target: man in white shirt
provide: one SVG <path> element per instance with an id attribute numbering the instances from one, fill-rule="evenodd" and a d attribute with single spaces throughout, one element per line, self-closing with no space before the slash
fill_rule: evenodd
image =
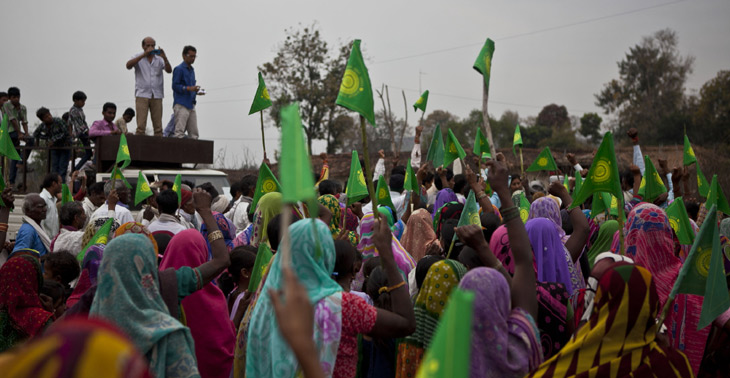
<path id="1" fill-rule="evenodd" d="M 160 192 L 156 199 L 160 214 L 158 219 L 149 224 L 148 229 L 151 233 L 162 231 L 169 232 L 174 235 L 189 228 L 186 222 L 182 219 L 176 213 L 178 209 L 178 200 L 177 193 L 168 189 Z"/>
<path id="2" fill-rule="evenodd" d="M 249 216 L 249 208 L 252 202 L 252 198 L 254 194 L 257 178 L 255 175 L 245 175 L 240 182 L 241 191 L 241 195 L 234 203 L 230 210 L 224 215 L 228 218 L 231 219 L 235 226 L 237 234 L 244 231 L 250 225 Z"/>
<path id="3" fill-rule="evenodd" d="M 96 182 L 88 187 L 86 196 L 82 202 L 83 207 L 86 215 L 86 223 L 84 224 L 84 228 L 86 226 L 96 210 L 106 202 L 106 196 L 104 190 L 104 182 Z"/>
<path id="4" fill-rule="evenodd" d="M 162 100 L 164 96 L 163 88 L 164 86 L 162 72 L 172 73 L 172 68 L 163 49 L 155 49 L 156 43 L 152 37 L 145 37 L 142 42 L 143 52 L 134 55 L 126 64 L 126 68 L 130 71 L 133 67 L 135 71 L 135 87 L 137 126 L 136 135 L 145 135 L 148 110 L 151 115 L 154 133 L 154 136 L 163 136 L 162 123 Z"/>
<path id="5" fill-rule="evenodd" d="M 42 186 L 43 189 L 40 194 L 41 197 L 45 202 L 47 206 L 47 211 L 45 219 L 41 221 L 41 226 L 48 236 L 52 238 L 58 234 L 60 226 L 59 219 L 58 210 L 56 206 L 57 198 L 57 194 L 61 192 L 62 186 L 62 178 L 58 173 L 52 172 L 46 175 L 43 181 Z"/>
<path id="6" fill-rule="evenodd" d="M 105 217 L 113 217 L 121 225 L 130 222 L 135 222 L 131 212 L 122 204 L 126 205 L 129 201 L 129 197 L 130 191 L 121 180 L 115 180 L 115 187 L 119 202 L 115 204 L 113 210 L 110 210 L 106 202 L 95 211 L 90 219 L 95 219 Z M 107 199 L 112 190 L 112 181 L 107 181 L 104 185 L 104 192 Z"/>

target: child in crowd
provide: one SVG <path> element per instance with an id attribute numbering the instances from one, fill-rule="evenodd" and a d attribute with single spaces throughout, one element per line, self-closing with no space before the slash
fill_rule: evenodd
<path id="1" fill-rule="evenodd" d="M 91 144 L 89 137 L 89 128 L 87 124 L 83 108 L 85 104 L 87 97 L 85 93 L 81 91 L 76 91 L 72 96 L 73 104 L 68 113 L 68 121 L 73 128 L 73 137 L 78 139 L 84 147 L 84 154 L 77 164 L 70 171 L 79 170 L 92 156 Z"/>
<path id="2" fill-rule="evenodd" d="M 135 111 L 131 108 L 127 108 L 124 112 L 121 118 L 118 119 L 114 122 L 117 127 L 121 132 L 122 133 L 127 134 L 128 132 L 127 124 L 132 121 L 135 115 Z"/>
<path id="3" fill-rule="evenodd" d="M 41 289 L 41 297 L 47 297 L 51 302 L 53 307 L 52 310 L 54 319 L 59 319 L 64 313 L 66 309 L 66 302 L 67 296 L 66 291 L 63 285 L 57 281 L 53 280 L 45 280 Z"/>
<path id="4" fill-rule="evenodd" d="M 66 296 L 70 295 L 71 291 L 71 287 L 70 284 L 78 278 L 81 270 L 79 263 L 74 255 L 66 251 L 56 251 L 58 252 L 48 253 L 43 260 L 43 267 L 44 269 L 43 276 L 45 280 L 53 280 L 61 283 L 64 287 Z"/>
<path id="5" fill-rule="evenodd" d="M 113 135 L 117 135 L 121 134 L 121 132 L 114 123 L 114 119 L 116 115 L 117 108 L 115 104 L 110 102 L 106 102 L 103 106 L 102 114 L 104 119 L 100 120 L 94 121 L 89 131 L 89 137 L 94 138 L 100 136 Z"/>

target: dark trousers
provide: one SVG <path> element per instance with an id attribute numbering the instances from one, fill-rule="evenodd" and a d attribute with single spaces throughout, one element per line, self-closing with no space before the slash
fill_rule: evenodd
<path id="1" fill-rule="evenodd" d="M 64 182 L 66 177 L 70 155 L 70 150 L 66 149 L 58 150 L 54 149 L 50 150 L 51 160 L 51 171 L 59 174 Z"/>
<path id="2" fill-rule="evenodd" d="M 14 131 L 9 133 L 12 142 L 22 159 L 27 163 L 31 150 L 26 150 L 24 154 L 20 154 L 20 149 L 16 148 L 20 145 L 20 142 L 17 131 Z M 16 178 L 17 174 L 17 165 L 19 162 L 15 160 L 11 160 L 10 164 L 9 181 L 11 185 L 15 183 Z M 25 140 L 26 144 L 26 147 L 34 147 L 34 139 L 30 137 Z"/>
<path id="3" fill-rule="evenodd" d="M 91 149 L 91 143 L 87 132 L 86 134 L 79 135 L 79 139 L 84 147 L 84 154 L 78 164 L 73 169 L 77 171 L 92 157 L 93 153 Z"/>

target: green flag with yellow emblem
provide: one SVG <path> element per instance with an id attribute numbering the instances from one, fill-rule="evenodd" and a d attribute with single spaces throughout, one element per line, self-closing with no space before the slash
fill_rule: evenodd
<path id="1" fill-rule="evenodd" d="M 111 177 L 112 180 L 121 180 L 127 188 L 131 189 L 132 187 L 123 175 L 120 169 L 115 165 L 112 170 Z"/>
<path id="2" fill-rule="evenodd" d="M 644 155 L 645 165 L 645 173 L 641 181 L 638 194 L 642 197 L 644 201 L 651 203 L 662 194 L 667 192 L 667 189 L 648 155 Z"/>
<path id="3" fill-rule="evenodd" d="M 444 161 L 443 166 L 446 167 L 453 162 L 456 158 L 464 159 L 466 156 L 466 154 L 459 142 L 451 130 L 450 128 L 448 131 L 448 135 L 444 153 Z"/>
<path id="4" fill-rule="evenodd" d="M 574 194 L 579 191 L 580 191 L 581 188 L 583 183 L 583 179 L 579 171 L 576 171 L 575 174 L 575 184 L 573 194 Z"/>
<path id="5" fill-rule="evenodd" d="M 491 158 L 491 153 L 488 142 L 486 138 L 481 131 L 481 127 L 478 127 L 476 135 L 473 149 L 473 153 L 478 157 L 483 158 Z"/>
<path id="6" fill-rule="evenodd" d="M 380 206 L 388 206 L 396 214 L 396 210 L 391 198 L 390 193 L 389 187 L 386 181 L 381 174 L 378 180 L 376 192 L 377 198 L 377 204 Z"/>
<path id="7" fill-rule="evenodd" d="M 684 138 L 684 142 L 683 161 L 683 165 L 688 166 L 686 165 L 690 165 L 693 163 L 697 162 L 696 158 L 695 153 L 691 145 L 687 135 L 685 133 Z"/>
<path id="8" fill-rule="evenodd" d="M 581 205 L 595 192 L 607 192 L 620 199 L 620 206 L 623 206 L 623 193 L 621 189 L 620 179 L 613 141 L 611 132 L 608 132 L 604 135 L 603 140 L 596 153 L 592 164 L 588 172 L 587 177 L 583 182 L 579 191 L 576 192 L 571 208 Z"/>
<path id="9" fill-rule="evenodd" d="M 268 90 L 266 86 L 261 72 L 258 72 L 258 85 L 256 93 L 252 104 L 250 108 L 249 115 L 263 110 L 273 105 L 270 99 Z"/>
<path id="10" fill-rule="evenodd" d="M 717 175 L 713 175 L 712 181 L 709 192 L 707 196 L 707 200 L 704 205 L 707 209 L 708 208 L 716 204 L 718 212 L 719 210 L 726 215 L 730 215 L 730 206 L 726 197 L 719 185 Z"/>
<path id="11" fill-rule="evenodd" d="M 95 234 L 82 250 L 76 257 L 78 262 L 82 262 L 89 247 L 93 245 L 100 244 L 107 244 L 112 225 L 114 221 L 113 217 L 109 218 Z"/>
<path id="12" fill-rule="evenodd" d="M 524 224 L 525 223 L 526 223 L 529 217 L 529 214 L 531 205 L 524 193 L 525 192 L 521 192 L 519 196 L 520 200 L 519 205 L 520 217 Z"/>
<path id="13" fill-rule="evenodd" d="M 433 163 L 434 169 L 442 165 L 444 160 L 444 145 L 442 133 L 439 124 L 437 124 L 432 137 L 427 154 L 426 160 Z"/>
<path id="14" fill-rule="evenodd" d="M 266 194 L 272 192 L 281 192 L 281 186 L 276 178 L 268 166 L 262 162 L 259 170 L 258 177 L 253 199 L 251 204 L 249 207 L 249 213 L 253 213 L 260 198 Z"/>
<path id="15" fill-rule="evenodd" d="M 674 231 L 677 236 L 679 243 L 683 245 L 691 245 L 694 241 L 694 232 L 689 219 L 682 197 L 677 197 L 666 209 L 666 213 L 669 219 L 670 226 Z"/>
<path id="16" fill-rule="evenodd" d="M 146 199 L 153 195 L 153 193 L 146 178 L 144 174 L 143 174 L 141 170 L 138 174 L 138 176 L 135 193 L 135 206 Z"/>
<path id="17" fill-rule="evenodd" d="M 178 206 L 182 205 L 181 204 L 182 192 L 181 174 L 177 174 L 174 180 L 172 190 L 177 194 L 178 198 Z"/>
<path id="18" fill-rule="evenodd" d="M 21 159 L 9 135 L 8 128 L 8 114 L 3 114 L 2 122 L 0 124 L 0 155 L 8 157 L 10 159 L 20 161 Z"/>
<path id="19" fill-rule="evenodd" d="M 116 166 L 121 164 L 120 169 L 124 169 L 128 167 L 131 162 L 131 158 L 127 141 L 125 134 L 122 133 L 120 136 L 118 151 L 116 159 Z"/>
<path id="20" fill-rule="evenodd" d="M 519 124 L 517 124 L 515 128 L 515 131 L 513 137 L 513 154 L 517 155 L 516 154 L 515 146 L 523 146 L 523 142 L 522 138 Z"/>
<path id="21" fill-rule="evenodd" d="M 417 109 L 420 109 L 425 113 L 427 105 L 429 93 L 429 90 L 426 90 L 413 105 L 414 111 L 417 111 Z"/>
<path id="22" fill-rule="evenodd" d="M 610 209 L 611 205 L 611 196 L 609 193 L 601 192 L 594 192 L 592 199 L 591 218 L 595 218 L 598 215 L 604 213 Z"/>
<path id="23" fill-rule="evenodd" d="M 549 147 L 545 147 L 538 156 L 535 160 L 526 171 L 528 172 L 543 171 L 555 171 L 558 169 Z"/>
<path id="24" fill-rule="evenodd" d="M 67 184 L 63 183 L 62 186 L 62 195 L 61 204 L 64 205 L 70 202 L 74 202 L 73 197 Z"/>
<path id="25" fill-rule="evenodd" d="M 470 191 L 468 195 L 458 222 L 457 227 L 469 225 L 477 225 L 481 226 L 481 222 L 479 214 L 479 205 L 477 204 L 475 195 L 474 191 Z M 457 238 L 456 234 L 454 234 L 454 238 Z"/>
<path id="26" fill-rule="evenodd" d="M 730 307 L 730 300 L 726 280 L 717 222 L 717 207 L 713 204 L 693 244 L 690 252 L 681 269 L 669 297 L 674 298 L 680 293 L 699 295 L 704 297 L 697 329 L 703 329 Z"/>
<path id="27" fill-rule="evenodd" d="M 490 78 L 491 72 L 491 66 L 493 55 L 495 48 L 495 42 L 488 37 L 480 52 L 473 66 L 474 69 L 483 75 L 484 80 L 487 90 L 489 87 Z"/>
<path id="28" fill-rule="evenodd" d="M 374 102 L 372 88 L 368 72 L 363 60 L 360 48 L 360 40 L 354 40 L 352 48 L 336 101 L 336 104 L 361 114 L 371 125 L 375 126 Z"/>
<path id="29" fill-rule="evenodd" d="M 696 162 L 695 167 L 696 167 L 698 187 L 698 190 L 701 196 L 707 198 L 708 194 L 710 190 L 710 185 L 700 168 L 699 162 Z"/>
<path id="30" fill-rule="evenodd" d="M 408 163 L 406 167 L 406 175 L 404 181 L 404 189 L 410 191 L 414 191 L 420 195 L 420 186 L 416 177 L 415 173 L 411 164 L 411 159 L 408 159 Z"/>
<path id="31" fill-rule="evenodd" d="M 259 284 L 261 280 L 264 275 L 264 272 L 270 261 L 273 256 L 268 243 L 260 243 L 258 249 L 255 260 L 253 268 L 251 269 L 251 273 L 248 289 L 247 289 L 249 293 L 255 293 L 258 289 Z"/>
<path id="32" fill-rule="evenodd" d="M 349 206 L 365 197 L 369 195 L 367 186 L 363 172 L 360 163 L 357 151 L 353 150 L 349 177 L 348 178 L 346 190 L 347 200 L 347 205 Z"/>

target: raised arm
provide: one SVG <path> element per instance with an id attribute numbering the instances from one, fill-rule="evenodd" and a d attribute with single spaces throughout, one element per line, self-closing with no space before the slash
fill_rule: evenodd
<path id="1" fill-rule="evenodd" d="M 537 315 L 536 283 L 532 249 L 524 224 L 520 217 L 519 209 L 515 205 L 502 208 L 503 223 L 507 226 L 509 240 L 514 262 L 514 273 L 511 286 L 511 293 L 512 307 L 519 307 L 527 311 L 535 319 Z M 488 180 L 493 190 L 497 192 L 503 204 L 511 204 L 511 199 L 508 184 L 508 171 L 506 163 L 502 161 L 489 161 L 489 167 Z"/>
<path id="2" fill-rule="evenodd" d="M 463 243 L 473 249 L 479 257 L 483 265 L 490 267 L 499 271 L 503 274 L 510 286 L 513 278 L 510 275 L 493 253 L 488 244 L 484 238 L 484 234 L 480 226 L 476 225 L 468 225 L 455 228 L 456 234 Z"/>
<path id="3" fill-rule="evenodd" d="M 201 217 L 208 230 L 208 241 L 210 242 L 212 253 L 212 259 L 198 267 L 200 271 L 202 279 L 202 286 L 210 282 L 227 268 L 230 264 L 230 257 L 222 234 L 212 213 L 210 208 L 211 202 L 211 198 L 210 194 L 200 188 L 193 189 L 193 198 L 196 211 Z"/>
<path id="4" fill-rule="evenodd" d="M 579 206 L 568 211 L 573 228 L 573 232 L 565 244 L 574 262 L 578 260 L 586 244 L 590 229 L 587 219 L 581 211 Z M 565 209 L 569 209 L 572 204 L 572 199 L 567 190 L 560 182 L 553 182 L 549 188 L 549 193 L 560 198 Z"/>
<path id="5" fill-rule="evenodd" d="M 465 164 L 465 174 L 469 185 L 471 189 L 475 195 L 479 205 L 484 213 L 493 213 L 494 211 L 492 204 L 489 197 L 485 191 L 485 184 L 481 178 L 477 179 L 477 176 L 472 170 L 468 164 Z"/>
<path id="6" fill-rule="evenodd" d="M 377 315 L 375 324 L 371 332 L 372 336 L 383 338 L 396 338 L 408 336 L 415 331 L 416 323 L 413 308 L 406 285 L 397 268 L 393 254 L 391 241 L 392 237 L 391 231 L 382 214 L 376 212 L 377 218 L 375 222 L 373 241 L 381 259 L 382 266 L 388 278 L 388 290 L 392 298 L 392 308 L 393 312 L 377 308 Z"/>

